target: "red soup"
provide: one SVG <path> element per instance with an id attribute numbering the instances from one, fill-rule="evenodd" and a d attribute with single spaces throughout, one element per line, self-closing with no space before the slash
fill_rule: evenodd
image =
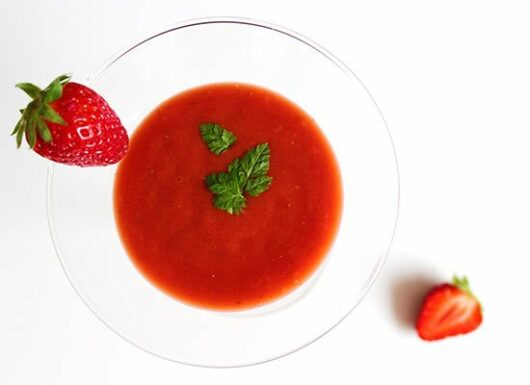
<path id="1" fill-rule="evenodd" d="M 312 118 L 292 102 L 269 90 L 246 84 L 229 83 L 202 86 L 179 94 L 165 101 L 149 114 L 131 137 L 129 153 L 119 164 L 114 187 L 115 218 L 122 241 L 133 263 L 149 281 L 172 297 L 191 305 L 220 310 L 238 310 L 264 304 L 279 298 L 299 286 L 317 269 L 332 244 L 339 225 L 342 203 L 342 189 L 338 167 L 330 145 Z M 269 189 L 258 196 L 246 195 L 246 208 L 238 215 L 219 209 L 213 203 L 214 196 L 205 183 L 205 177 L 213 172 L 225 171 L 230 163 L 260 143 L 268 143 L 270 150 L 270 166 L 268 174 L 272 179 Z M 231 147 L 220 155 L 212 153 L 201 136 L 199 126 L 207 122 L 219 124 L 238 138 Z"/>

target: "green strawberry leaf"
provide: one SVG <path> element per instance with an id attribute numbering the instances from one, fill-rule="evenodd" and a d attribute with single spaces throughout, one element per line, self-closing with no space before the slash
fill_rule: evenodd
<path id="1" fill-rule="evenodd" d="M 38 98 L 41 94 L 41 89 L 35 85 L 31 83 L 19 83 L 14 86 L 22 90 L 29 96 L 33 99 L 34 99 Z"/>

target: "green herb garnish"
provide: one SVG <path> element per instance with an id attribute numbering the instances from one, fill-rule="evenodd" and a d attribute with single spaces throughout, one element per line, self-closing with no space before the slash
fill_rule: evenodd
<path id="1" fill-rule="evenodd" d="M 207 176 L 205 180 L 207 187 L 214 195 L 213 203 L 216 208 L 226 211 L 231 214 L 240 214 L 246 206 L 246 200 L 244 193 L 253 196 L 258 196 L 269 188 L 272 182 L 272 177 L 266 175 L 269 169 L 270 163 L 270 149 L 268 143 L 264 143 L 252 148 L 243 156 L 232 161 L 228 167 L 228 172 L 214 173 Z"/>
<path id="2" fill-rule="evenodd" d="M 218 124 L 212 123 L 204 123 L 200 125 L 200 131 L 202 138 L 208 147 L 215 155 L 219 155 L 225 151 L 230 147 L 236 142 L 236 138 L 234 134 Z"/>

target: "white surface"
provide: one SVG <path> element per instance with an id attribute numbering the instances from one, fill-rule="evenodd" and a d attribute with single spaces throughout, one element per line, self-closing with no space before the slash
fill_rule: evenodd
<path id="1" fill-rule="evenodd" d="M 125 6 L 109 1 L 91 5 L 65 1 L 34 2 L 5 0 L 0 3 L 0 100 L 2 104 L 0 153 L 0 384 L 162 384 L 215 382 L 221 384 L 268 384 L 290 379 L 308 383 L 325 383 L 336 377 L 335 383 L 387 383 L 401 379 L 409 384 L 476 383 L 487 380 L 497 383 L 529 383 L 530 375 L 527 371 L 530 315 L 527 303 L 530 246 L 527 240 L 530 230 L 530 113 L 530 86 L 529 15 L 525 1 L 448 1 L 294 2 L 204 1 L 182 2 L 128 1 Z M 25 150 L 15 151 L 13 138 L 7 137 L 26 98 L 12 86 L 18 81 L 27 80 L 42 84 L 61 72 L 88 74 L 117 49 L 163 25 L 187 18 L 224 14 L 254 17 L 285 25 L 316 40 L 345 61 L 366 85 L 381 106 L 395 139 L 401 171 L 402 195 L 400 219 L 394 246 L 379 281 L 361 306 L 335 330 L 303 351 L 267 364 L 239 369 L 219 370 L 190 367 L 167 362 L 132 347 L 101 324 L 78 299 L 68 283 L 53 252 L 47 229 L 45 210 L 46 162 Z M 405 324 L 419 287 L 434 279 L 443 279 L 454 272 L 467 273 L 485 308 L 485 323 L 475 334 L 436 343 L 422 343 Z"/>

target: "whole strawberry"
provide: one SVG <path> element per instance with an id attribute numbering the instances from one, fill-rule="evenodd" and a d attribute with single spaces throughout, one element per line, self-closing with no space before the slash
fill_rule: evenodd
<path id="1" fill-rule="evenodd" d="M 24 135 L 30 147 L 42 156 L 53 161 L 69 165 L 86 166 L 104 166 L 116 163 L 124 157 L 128 148 L 128 138 L 127 133 L 116 114 L 102 97 L 90 88 L 70 81 L 70 75 L 61 75 L 54 80 L 43 90 L 30 83 L 22 83 L 15 85 L 33 99 L 25 109 L 21 110 L 22 115 L 11 135 L 16 135 L 17 147 L 21 145 Z"/>
<path id="2" fill-rule="evenodd" d="M 467 277 L 459 278 L 455 276 L 452 283 L 445 283 L 434 287 L 427 293 L 417 320 L 416 327 L 418 334 L 422 339 L 430 341 L 437 340 L 452 336 L 469 333 L 477 328 L 482 322 L 482 308 L 479 302 L 470 289 L 469 283 Z"/>

